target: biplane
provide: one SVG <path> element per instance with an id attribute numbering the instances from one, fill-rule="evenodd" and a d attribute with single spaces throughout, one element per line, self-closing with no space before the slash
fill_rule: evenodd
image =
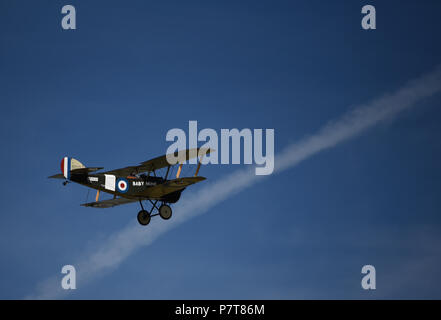
<path id="1" fill-rule="evenodd" d="M 64 157 L 61 162 L 61 174 L 55 174 L 48 178 L 64 179 L 63 185 L 72 182 L 97 190 L 95 201 L 83 204 L 81 206 L 97 208 L 107 208 L 135 202 L 139 202 L 141 209 L 138 213 L 137 218 L 139 223 L 144 226 L 149 224 L 152 217 L 159 215 L 162 219 L 169 220 L 173 214 L 170 204 L 176 203 L 180 198 L 182 192 L 189 186 L 207 179 L 198 175 L 203 156 L 211 152 L 208 148 L 193 148 L 174 153 L 175 159 L 179 159 L 176 164 L 170 164 L 167 155 L 162 156 L 143 162 L 138 165 L 97 173 L 104 167 L 86 167 L 76 159 L 69 157 Z M 183 165 L 187 160 L 198 157 L 197 167 L 194 175 L 190 177 L 180 177 Z M 175 178 L 169 179 L 170 170 L 174 165 L 178 165 L 177 173 Z M 99 201 L 100 192 L 112 194 L 113 198 Z M 148 201 L 151 205 L 150 210 L 144 210 L 143 201 Z M 157 175 L 158 170 L 166 168 L 164 177 Z"/>

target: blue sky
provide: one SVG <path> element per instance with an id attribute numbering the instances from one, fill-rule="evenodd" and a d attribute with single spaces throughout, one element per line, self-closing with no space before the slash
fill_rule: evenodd
<path id="1" fill-rule="evenodd" d="M 59 172 L 60 159 L 67 154 L 88 165 L 113 169 L 140 162 L 164 153 L 169 145 L 164 136 L 171 127 L 187 130 L 188 120 L 198 120 L 199 128 L 275 128 L 275 151 L 316 132 L 320 127 L 351 109 L 402 87 L 408 81 L 429 72 L 441 63 L 440 24 L 440 1 L 330 1 L 130 1 L 130 5 L 121 1 L 5 1 L 0 2 L 0 85 L 2 165 L 0 232 L 0 299 L 23 298 L 35 292 L 37 285 L 49 277 L 60 276 L 61 266 L 73 263 L 135 219 L 139 206 L 133 204 L 106 210 L 79 207 L 86 200 L 87 189 L 77 185 L 64 186 L 46 177 Z M 221 202 L 207 212 L 168 231 L 150 245 L 138 249 L 117 267 L 78 288 L 66 298 L 105 299 L 199 299 L 390 298 L 441 298 L 439 279 L 441 275 L 441 166 L 440 94 L 421 101 L 417 106 L 347 142 L 316 155 L 296 167 L 273 176 Z M 367 32 L 360 27 L 362 5 L 373 4 L 377 10 L 377 30 Z M 362 265 L 373 264 L 377 271 L 377 290 L 368 292 L 360 288 Z M 62 5 L 74 4 L 77 11 L 77 30 L 65 31 L 60 28 Z M 200 173 L 213 183 L 242 166 L 204 166 Z M 204 187 L 204 182 L 183 192 L 183 199 Z M 179 215 L 179 204 L 175 205 L 174 216 Z"/>

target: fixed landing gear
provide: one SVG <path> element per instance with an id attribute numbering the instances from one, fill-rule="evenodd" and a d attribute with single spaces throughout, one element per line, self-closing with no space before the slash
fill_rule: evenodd
<path id="1" fill-rule="evenodd" d="M 167 220 L 171 218 L 172 214 L 172 210 L 170 206 L 164 203 L 158 208 L 156 205 L 158 201 L 157 199 L 155 202 L 148 200 L 151 202 L 152 206 L 150 212 L 145 210 L 140 199 L 139 201 L 142 210 L 138 212 L 137 218 L 139 223 L 144 226 L 148 225 L 149 224 L 152 217 L 159 215 L 162 219 Z M 158 213 L 152 214 L 155 209 L 156 209 Z"/>
<path id="2" fill-rule="evenodd" d="M 171 207 L 165 204 L 164 204 L 159 207 L 159 215 L 160 215 L 162 219 L 166 220 L 170 219 L 172 215 L 172 211 Z"/>
<path id="3" fill-rule="evenodd" d="M 138 221 L 141 225 L 145 226 L 149 224 L 151 219 L 151 216 L 149 212 L 145 210 L 141 210 L 140 212 L 139 210 L 137 217 Z"/>

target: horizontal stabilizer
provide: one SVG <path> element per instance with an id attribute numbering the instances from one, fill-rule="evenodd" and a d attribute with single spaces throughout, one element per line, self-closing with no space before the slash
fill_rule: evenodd
<path id="1" fill-rule="evenodd" d="M 62 174 L 57 174 L 50 176 L 47 178 L 61 179 L 65 180 L 66 179 L 64 175 Z"/>
<path id="2" fill-rule="evenodd" d="M 90 167 L 86 168 L 82 168 L 71 170 L 71 174 L 86 174 L 97 171 L 103 169 L 103 167 Z"/>
<path id="3" fill-rule="evenodd" d="M 70 169 L 70 174 L 72 175 L 79 174 L 86 174 L 97 171 L 103 169 L 103 167 L 91 167 L 89 168 L 79 168 L 71 170 Z M 66 176 L 63 174 L 56 174 L 51 176 L 47 177 L 49 178 L 60 179 L 66 179 Z"/>

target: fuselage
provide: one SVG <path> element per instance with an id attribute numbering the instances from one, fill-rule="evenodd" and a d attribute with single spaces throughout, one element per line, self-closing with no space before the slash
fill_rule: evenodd
<path id="1" fill-rule="evenodd" d="M 162 191 L 162 185 L 169 180 L 167 180 L 161 177 L 143 175 L 139 176 L 129 176 L 123 177 L 110 174 L 96 174 L 71 174 L 70 181 L 98 190 L 118 196 L 131 199 L 152 199 L 159 200 L 170 203 L 174 203 L 178 201 L 181 193 L 184 189 L 165 195 Z"/>

